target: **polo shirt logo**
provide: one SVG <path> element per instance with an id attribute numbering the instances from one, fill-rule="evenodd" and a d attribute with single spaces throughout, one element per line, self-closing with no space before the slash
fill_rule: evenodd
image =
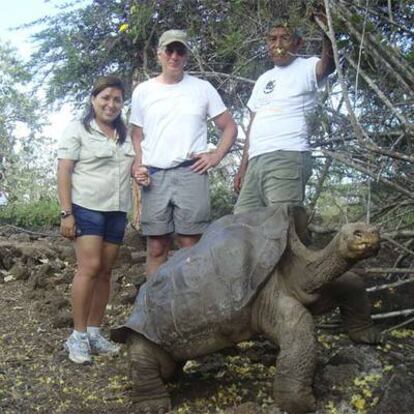
<path id="1" fill-rule="evenodd" d="M 265 86 L 265 87 L 263 91 L 265 94 L 269 94 L 269 93 L 273 92 L 273 91 L 275 87 L 276 81 L 274 80 L 270 80 Z"/>

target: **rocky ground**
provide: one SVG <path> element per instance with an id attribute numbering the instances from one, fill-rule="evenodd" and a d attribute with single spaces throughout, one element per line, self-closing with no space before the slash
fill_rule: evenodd
<path id="1" fill-rule="evenodd" d="M 0 233 L 0 411 L 4 414 L 55 413 L 75 414 L 90 413 L 134 413 L 133 394 L 127 374 L 127 362 L 125 348 L 119 357 L 111 358 L 97 357 L 91 366 L 77 366 L 69 361 L 61 345 L 71 330 L 69 298 L 71 281 L 74 268 L 74 258 L 71 244 L 57 236 L 42 236 L 21 232 L 9 227 L 2 227 Z M 387 334 L 383 346 L 355 346 L 344 334 L 318 329 L 319 353 L 314 388 L 318 401 L 318 413 L 344 413 L 409 414 L 414 412 L 414 329 L 398 329 Z M 277 349 L 263 337 L 256 340 L 242 343 L 230 351 L 211 355 L 199 360 L 188 362 L 185 367 L 185 375 L 176 382 L 168 385 L 172 396 L 174 413 L 281 414 L 273 404 L 271 392 Z M 136 232 L 130 232 L 114 272 L 112 300 L 108 308 L 105 330 L 124 321 L 131 310 L 135 283 L 142 281 L 145 255 L 142 241 Z M 412 301 L 412 292 L 405 291 L 405 297 L 391 296 L 390 309 L 403 300 Z M 385 306 L 384 298 L 373 297 L 374 309 Z"/>

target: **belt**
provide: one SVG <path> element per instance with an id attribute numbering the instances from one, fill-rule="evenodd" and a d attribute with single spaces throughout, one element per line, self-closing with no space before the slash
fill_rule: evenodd
<path id="1" fill-rule="evenodd" d="M 190 160 L 187 160 L 173 167 L 167 168 L 149 167 L 148 168 L 149 174 L 151 175 L 159 171 L 166 170 L 170 170 L 182 167 L 188 167 L 194 164 L 197 161 L 194 159 Z"/>

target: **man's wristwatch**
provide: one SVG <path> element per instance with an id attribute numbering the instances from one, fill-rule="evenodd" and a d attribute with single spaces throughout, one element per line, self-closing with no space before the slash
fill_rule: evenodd
<path id="1" fill-rule="evenodd" d="M 62 210 L 60 213 L 61 220 L 62 219 L 64 219 L 70 216 L 71 214 L 72 216 L 72 212 L 69 210 Z"/>

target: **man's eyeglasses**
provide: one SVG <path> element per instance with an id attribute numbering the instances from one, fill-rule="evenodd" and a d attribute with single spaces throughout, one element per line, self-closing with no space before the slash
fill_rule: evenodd
<path id="1" fill-rule="evenodd" d="M 170 56 L 171 55 L 175 52 L 180 56 L 185 56 L 187 53 L 187 49 L 183 44 L 179 43 L 174 43 L 167 45 L 165 48 L 165 53 Z"/>

